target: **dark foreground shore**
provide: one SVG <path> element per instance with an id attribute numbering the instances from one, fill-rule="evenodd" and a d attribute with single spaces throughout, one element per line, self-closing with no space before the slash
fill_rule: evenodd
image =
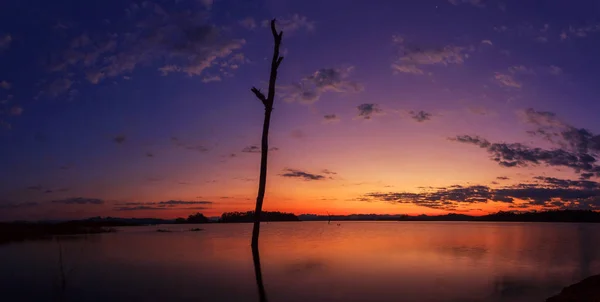
<path id="1" fill-rule="evenodd" d="M 577 283 L 564 288 L 558 295 L 548 298 L 545 302 L 600 302 L 600 275 L 596 275 L 587 278 Z"/>

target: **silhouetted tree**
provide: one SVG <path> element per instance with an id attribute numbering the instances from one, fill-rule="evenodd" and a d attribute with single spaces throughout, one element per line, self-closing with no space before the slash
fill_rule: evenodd
<path id="1" fill-rule="evenodd" d="M 271 64 L 270 76 L 268 90 L 268 95 L 266 96 L 258 89 L 253 86 L 251 90 L 263 104 L 265 108 L 265 113 L 263 125 L 261 149 L 261 160 L 259 186 L 256 203 L 253 229 L 252 236 L 252 241 L 251 245 L 254 247 L 258 247 L 258 240 L 259 236 L 262 206 L 265 194 L 267 170 L 268 148 L 268 137 L 271 113 L 273 108 L 275 93 L 275 88 L 278 68 L 284 57 L 279 56 L 279 49 L 282 39 L 283 32 L 277 32 L 275 25 L 276 20 L 272 19 L 270 24 L 271 30 L 274 40 L 274 51 Z"/>
<path id="2" fill-rule="evenodd" d="M 191 215 L 187 218 L 187 222 L 190 223 L 208 223 L 209 221 L 207 217 L 200 213 L 196 213 L 196 214 Z"/>

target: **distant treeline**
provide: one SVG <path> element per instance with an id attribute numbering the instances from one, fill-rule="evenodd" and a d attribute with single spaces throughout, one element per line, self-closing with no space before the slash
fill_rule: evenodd
<path id="1" fill-rule="evenodd" d="M 571 222 L 594 223 L 600 222 L 600 212 L 588 210 L 551 210 L 548 211 L 510 212 L 502 211 L 482 216 L 474 216 L 452 213 L 444 215 L 420 215 L 416 216 L 400 215 L 357 214 L 347 215 L 323 215 L 305 214 L 299 215 L 300 220 L 305 221 L 401 221 L 486 221 L 509 222 Z"/>
<path id="2" fill-rule="evenodd" d="M 225 223 L 242 223 L 253 222 L 255 216 L 254 211 L 248 211 L 246 212 L 227 212 L 222 214 L 218 222 Z M 261 221 L 267 222 L 284 221 L 299 221 L 299 218 L 295 214 L 291 213 L 276 212 L 272 212 L 263 211 L 261 214 Z"/>

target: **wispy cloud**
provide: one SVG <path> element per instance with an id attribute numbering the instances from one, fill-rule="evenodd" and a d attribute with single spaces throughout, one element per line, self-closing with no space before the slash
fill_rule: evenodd
<path id="1" fill-rule="evenodd" d="M 356 107 L 358 111 L 357 116 L 359 118 L 368 120 L 372 118 L 373 116 L 382 114 L 383 110 L 379 108 L 379 104 L 367 103 L 363 103 L 365 104 L 361 104 Z"/>
<path id="2" fill-rule="evenodd" d="M 70 198 L 58 200 L 53 200 L 52 203 L 57 203 L 71 205 L 82 205 L 86 204 L 99 205 L 104 204 L 104 200 L 100 199 L 90 198 L 76 197 L 78 198 Z"/>
<path id="3" fill-rule="evenodd" d="M 151 202 L 120 202 L 115 204 L 114 210 L 121 211 L 151 210 L 198 210 L 207 209 L 207 207 L 182 207 L 182 206 L 205 205 L 211 205 L 214 203 L 211 201 L 194 201 L 172 200 L 167 201 Z"/>
<path id="4" fill-rule="evenodd" d="M 494 77 L 495 81 L 501 86 L 505 87 L 514 88 L 520 89 L 522 87 L 522 83 L 515 79 L 512 75 L 508 74 L 500 73 L 496 73 Z"/>
<path id="5" fill-rule="evenodd" d="M 9 34 L 0 34 L 0 54 L 9 48 L 13 40 L 11 35 Z"/>
<path id="6" fill-rule="evenodd" d="M 18 116 L 22 114 L 23 112 L 23 108 L 21 106 L 17 105 L 13 105 L 10 110 L 10 114 L 14 116 Z"/>
<path id="7" fill-rule="evenodd" d="M 325 122 L 330 123 L 339 122 L 340 120 L 340 118 L 335 114 L 326 114 L 328 115 L 324 115 L 324 120 Z"/>
<path id="8" fill-rule="evenodd" d="M 251 145 L 244 148 L 241 152 L 248 153 L 261 153 L 261 148 L 255 145 Z M 277 151 L 280 149 L 276 147 L 272 147 L 268 149 L 270 152 Z"/>
<path id="9" fill-rule="evenodd" d="M 13 210 L 27 208 L 35 207 L 39 205 L 39 203 L 35 202 L 26 202 L 22 203 L 0 203 L 0 209 L 5 210 Z"/>
<path id="10" fill-rule="evenodd" d="M 255 19 L 251 17 L 246 17 L 248 18 L 243 19 L 238 22 L 242 27 L 249 29 L 253 29 L 257 27 L 257 25 Z"/>
<path id="11" fill-rule="evenodd" d="M 315 22 L 310 20 L 306 17 L 298 14 L 294 14 L 288 18 L 277 18 L 277 29 L 284 32 L 284 34 L 290 34 L 296 31 L 303 29 L 310 32 L 315 30 Z M 264 28 L 270 26 L 270 20 L 263 20 L 261 23 Z"/>
<path id="12" fill-rule="evenodd" d="M 525 208 L 535 206 L 540 206 L 545 208 L 556 209 L 574 208 L 579 209 L 600 209 L 600 184 L 592 181 L 578 180 L 569 180 L 546 177 L 534 177 L 535 183 L 523 183 L 516 185 L 493 188 L 482 185 L 465 186 L 455 185 L 448 187 L 435 188 L 417 193 L 409 192 L 374 192 L 365 194 L 360 200 L 367 201 L 379 201 L 402 204 L 412 204 L 430 208 L 448 210 L 456 210 L 469 205 L 492 202 L 506 203 L 511 207 Z"/>
<path id="13" fill-rule="evenodd" d="M 454 5 L 466 4 L 470 4 L 474 6 L 481 7 L 485 7 L 484 1 L 482 0 L 448 0 L 448 2 Z"/>
<path id="14" fill-rule="evenodd" d="M 89 36 L 84 34 L 73 39 L 68 47 L 50 67 L 52 71 L 61 74 L 83 75 L 91 84 L 97 84 L 106 79 L 126 76 L 142 65 L 153 65 L 159 62 L 165 62 L 158 70 L 165 75 L 176 72 L 194 76 L 206 76 L 205 72 L 209 70 L 213 73 L 222 72 L 231 72 L 230 64 L 226 64 L 229 58 L 240 51 L 245 43 L 244 39 L 232 38 L 231 34 L 210 23 L 205 13 L 200 10 L 183 10 L 175 6 L 162 7 L 156 3 L 145 2 L 141 6 L 137 5 L 127 11 L 136 18 L 124 23 L 123 30 L 114 34 Z"/>
<path id="15" fill-rule="evenodd" d="M 424 122 L 430 120 L 432 116 L 432 114 L 421 110 L 421 111 L 416 112 L 414 111 L 410 111 L 411 118 L 417 121 L 418 122 Z"/>
<path id="16" fill-rule="evenodd" d="M 315 71 L 313 74 L 305 77 L 298 82 L 286 86 L 282 86 L 279 90 L 286 102 L 299 102 L 305 104 L 311 104 L 319 100 L 322 94 L 326 92 L 335 92 L 339 93 L 350 92 L 361 92 L 364 88 L 360 83 L 348 79 L 355 67 L 347 67 L 345 68 L 326 68 Z"/>
<path id="17" fill-rule="evenodd" d="M 126 140 L 126 136 L 121 134 L 116 136 L 113 139 L 114 142 L 118 144 L 121 144 L 125 142 Z"/>
<path id="18" fill-rule="evenodd" d="M 220 76 L 216 75 L 212 76 L 206 76 L 202 78 L 202 82 L 204 83 L 217 82 L 221 81 L 222 79 Z"/>
<path id="19" fill-rule="evenodd" d="M 209 149 L 203 145 L 201 144 L 193 144 L 186 142 L 185 142 L 177 137 L 171 137 L 171 142 L 176 146 L 183 149 L 192 151 L 196 151 L 202 153 L 209 151 Z"/>
<path id="20" fill-rule="evenodd" d="M 531 69 L 523 65 L 516 65 L 508 68 L 508 71 L 512 74 L 527 74 L 532 75 L 536 73 Z"/>
<path id="21" fill-rule="evenodd" d="M 287 168 L 289 169 L 284 169 L 284 173 L 279 175 L 283 177 L 293 178 L 297 178 L 308 181 L 322 180 L 326 179 L 326 177 L 322 175 L 309 173 L 302 171 L 294 169 L 291 169 Z"/>
<path id="22" fill-rule="evenodd" d="M 403 37 L 397 36 L 393 36 L 392 41 L 397 48 L 397 57 L 391 65 L 395 73 L 407 73 L 424 76 L 425 72 L 422 68 L 435 65 L 446 66 L 453 64 L 462 64 L 468 56 L 468 52 L 473 51 L 473 47 L 461 47 L 452 45 L 448 45 L 439 47 L 408 45 Z"/>
<path id="23" fill-rule="evenodd" d="M 5 80 L 1 80 L 3 81 L 0 81 L 0 88 L 7 90 L 9 90 L 12 86 L 13 85 L 9 82 Z"/>
<path id="24" fill-rule="evenodd" d="M 563 72 L 562 68 L 561 68 L 557 66 L 551 65 L 549 68 L 549 70 L 550 74 L 555 75 L 557 76 L 562 74 Z"/>

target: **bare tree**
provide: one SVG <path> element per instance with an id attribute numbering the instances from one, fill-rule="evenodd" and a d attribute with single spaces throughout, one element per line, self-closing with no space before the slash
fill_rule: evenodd
<path id="1" fill-rule="evenodd" d="M 270 76 L 267 97 L 258 89 L 253 86 L 251 90 L 263 104 L 265 108 L 265 113 L 263 125 L 261 149 L 261 160 L 259 186 L 254 217 L 254 223 L 252 235 L 252 247 L 257 249 L 260 228 L 261 214 L 265 192 L 267 172 L 268 146 L 268 137 L 271 114 L 273 107 L 275 92 L 275 88 L 278 68 L 284 57 L 279 56 L 279 50 L 282 39 L 283 32 L 278 33 L 275 26 L 276 21 L 274 18 L 271 22 L 271 30 L 274 40 L 274 51 L 271 64 Z"/>

